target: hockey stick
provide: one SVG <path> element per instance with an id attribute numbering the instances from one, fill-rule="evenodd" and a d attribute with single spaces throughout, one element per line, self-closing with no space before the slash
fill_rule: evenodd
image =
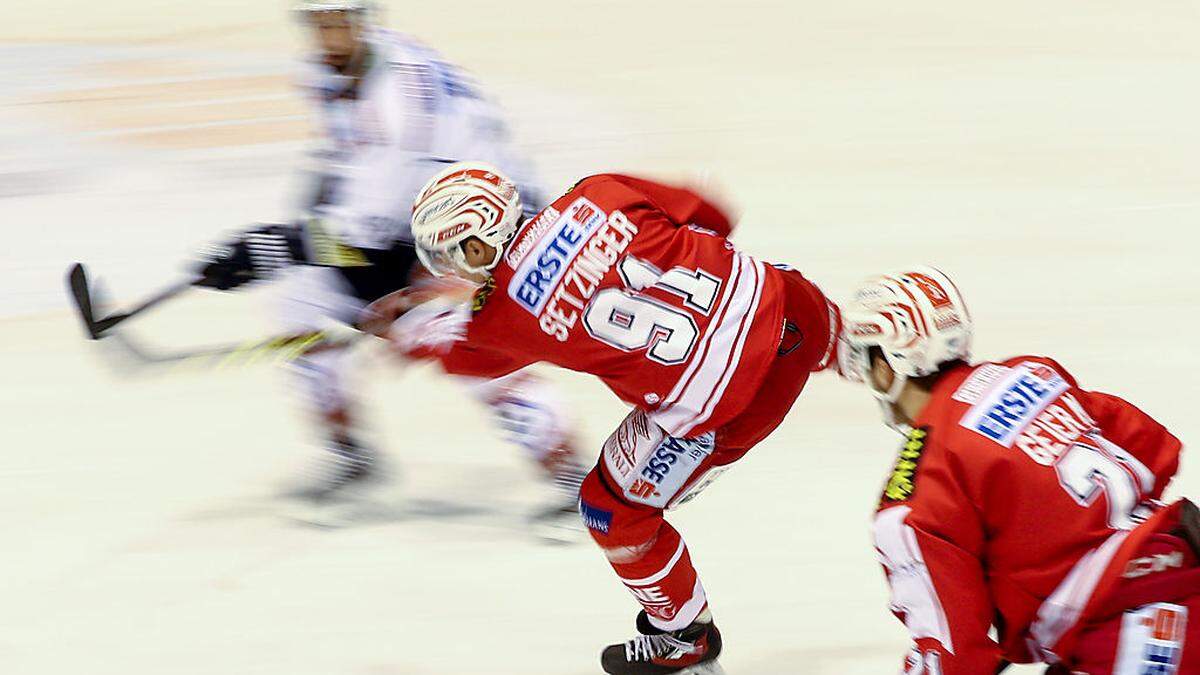
<path id="1" fill-rule="evenodd" d="M 68 275 L 68 290 L 90 339 L 96 340 L 104 336 L 105 332 L 123 321 L 150 309 L 163 302 L 178 295 L 192 287 L 195 281 L 191 280 L 179 282 L 154 295 L 128 311 L 115 313 L 99 319 L 95 317 L 91 290 L 85 269 L 81 263 L 75 263 L 70 267 Z"/>
<path id="2" fill-rule="evenodd" d="M 207 365 L 220 368 L 270 362 L 281 362 L 293 360 L 305 354 L 350 347 L 364 337 L 365 333 L 348 331 L 345 335 L 335 336 L 326 331 L 312 331 L 302 333 L 284 334 L 264 339 L 171 352 L 155 352 L 138 344 L 123 333 L 116 332 L 112 333 L 113 341 L 134 361 L 141 366 L 186 365 Z"/>
<path id="3" fill-rule="evenodd" d="M 313 331 L 277 335 L 263 339 L 169 352 L 157 352 L 139 344 L 124 333 L 112 330 L 118 324 L 184 292 L 194 285 L 194 281 L 180 282 L 158 293 L 128 311 L 115 313 L 99 319 L 95 317 L 95 301 L 102 299 L 98 292 L 93 292 L 84 267 L 77 262 L 69 269 L 68 284 L 70 293 L 86 331 L 92 341 L 108 336 L 138 366 L 190 364 L 221 367 L 250 364 L 267 361 L 290 361 L 305 353 L 344 348 L 358 341 L 366 334 L 352 330 L 336 338 L 326 331 Z"/>

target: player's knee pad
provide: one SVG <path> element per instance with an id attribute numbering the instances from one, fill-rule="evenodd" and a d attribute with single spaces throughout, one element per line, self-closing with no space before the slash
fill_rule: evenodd
<path id="1" fill-rule="evenodd" d="M 328 350 L 304 355 L 288 363 L 288 370 L 292 377 L 300 394 L 308 405 L 320 413 L 325 414 L 345 408 L 349 404 L 350 395 L 345 381 L 346 377 L 345 354 L 338 350 Z"/>
<path id="2" fill-rule="evenodd" d="M 554 456 L 567 446 L 569 425 L 558 394 L 554 387 L 539 378 L 520 372 L 496 380 L 472 382 L 470 389 L 489 409 L 506 440 L 524 449 L 535 461 L 542 463 L 558 461 L 563 458 Z"/>
<path id="3" fill-rule="evenodd" d="M 329 322 L 353 324 L 367 303 L 354 295 L 354 289 L 345 280 L 336 268 L 303 265 L 287 268 L 282 274 L 274 302 L 276 319 L 285 332 L 300 332 L 316 329 Z"/>
<path id="4" fill-rule="evenodd" d="M 719 472 L 711 467 L 710 458 L 715 448 L 715 434 L 711 432 L 692 438 L 682 438 L 667 436 L 663 429 L 652 422 L 642 410 L 634 409 L 603 445 L 603 464 L 614 484 L 628 502 L 660 509 L 670 508 L 688 500 L 698 492 L 693 487 L 701 488 L 711 482 Z"/>
<path id="5" fill-rule="evenodd" d="M 654 547 L 665 522 L 661 510 L 628 502 L 609 487 L 610 480 L 602 475 L 603 469 L 596 467 L 585 478 L 580 491 L 579 510 L 584 523 L 590 534 L 611 562 L 619 564 L 636 562 Z"/>
<path id="6" fill-rule="evenodd" d="M 353 296 L 352 291 L 333 268 L 298 266 L 286 270 L 280 282 L 280 292 L 276 299 L 276 316 L 282 332 L 297 333 L 318 330 L 332 322 L 349 323 L 356 318 L 365 303 Z M 350 398 L 346 378 L 348 351 L 335 349 L 308 353 L 286 364 L 292 384 L 308 406 L 323 414 L 343 408 L 347 405 Z"/>

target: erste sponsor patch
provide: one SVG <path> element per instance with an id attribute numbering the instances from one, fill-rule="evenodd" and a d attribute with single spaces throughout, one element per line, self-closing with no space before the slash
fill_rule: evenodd
<path id="1" fill-rule="evenodd" d="M 516 270 L 507 291 L 516 304 L 535 316 L 539 315 L 576 255 L 591 236 L 606 220 L 607 214 L 589 200 L 581 197 L 575 200 L 532 246 Z"/>
<path id="2" fill-rule="evenodd" d="M 1005 447 L 1011 447 L 1017 436 L 1051 403 L 1069 389 L 1069 385 L 1063 377 L 1048 366 L 1034 362 L 1024 362 L 1011 369 L 1009 373 L 997 380 L 960 420 L 960 425 L 986 437 Z"/>

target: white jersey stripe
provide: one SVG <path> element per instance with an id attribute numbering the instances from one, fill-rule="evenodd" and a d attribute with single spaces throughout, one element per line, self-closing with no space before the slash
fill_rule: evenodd
<path id="1" fill-rule="evenodd" d="M 1103 544 L 1084 555 L 1049 597 L 1044 600 L 1029 631 L 1031 647 L 1045 659 L 1056 660 L 1055 650 L 1060 639 L 1077 623 L 1109 565 L 1130 531 L 1119 531 L 1110 536 Z"/>
<path id="2" fill-rule="evenodd" d="M 881 511 L 876 515 L 873 530 L 875 542 L 882 563 L 888 571 L 888 580 L 891 591 L 891 604 L 894 610 L 903 614 L 903 619 L 913 639 L 929 638 L 938 640 L 949 653 L 955 653 L 947 618 L 929 570 L 925 563 L 914 529 L 905 522 L 912 509 L 908 506 L 897 506 Z"/>
<path id="3" fill-rule="evenodd" d="M 685 387 L 675 404 L 665 410 L 661 409 L 653 415 L 654 420 L 672 436 L 685 436 L 695 425 L 696 418 L 703 415 L 704 411 L 731 365 L 731 359 L 741 328 L 757 287 L 757 279 L 749 280 L 749 276 L 757 272 L 753 260 L 740 254 L 735 257 L 739 274 L 730 284 L 732 291 L 727 310 L 724 315 L 716 318 L 709 326 L 710 339 L 705 352 L 698 360 L 698 368 L 694 377 Z"/>
<path id="4" fill-rule="evenodd" d="M 739 256 L 734 256 L 728 277 L 720 302 L 711 322 L 707 327 L 699 345 L 689 362 L 687 367 L 668 396 L 664 400 L 658 411 L 659 414 L 664 414 L 677 404 L 684 391 L 692 381 L 708 353 L 715 332 L 715 328 L 725 316 L 741 273 L 741 261 Z"/>
<path id="5" fill-rule="evenodd" d="M 737 366 L 742 347 L 749 332 L 761 290 L 764 270 L 759 262 L 739 253 L 735 258 L 739 274 L 730 284 L 732 291 L 725 316 L 717 316 L 708 327 L 709 341 L 704 352 L 694 357 L 696 369 L 692 379 L 683 383 L 684 387 L 671 405 L 661 408 L 649 416 L 671 436 L 686 436 L 693 428 L 711 415 L 711 410 L 706 411 L 711 401 L 714 407 Z"/>
<path id="6" fill-rule="evenodd" d="M 689 430 L 707 421 L 722 398 L 740 363 L 740 358 L 753 324 L 763 288 L 765 271 L 760 262 L 749 258 L 754 274 L 754 295 L 749 309 L 742 317 L 735 342 L 735 347 L 726 364 L 726 369 L 716 389 L 709 397 L 701 411 L 694 419 L 688 422 Z"/>
<path id="7" fill-rule="evenodd" d="M 752 314 L 754 306 L 750 312 L 725 318 L 719 324 L 716 331 L 727 330 L 736 323 L 736 331 L 732 351 L 725 351 L 723 343 L 721 352 L 712 354 L 705 367 L 716 373 L 715 368 L 721 369 L 715 386 L 708 391 L 703 403 L 696 407 L 694 414 L 685 421 L 675 423 L 680 432 L 674 435 L 686 435 L 689 431 L 709 418 L 720 399 L 739 362 L 741 349 L 753 318 Z M 747 258 L 745 262 L 751 263 L 745 266 L 753 275 L 757 293 L 758 277 L 761 271 L 757 261 Z M 757 297 L 752 304 L 756 307 Z"/>

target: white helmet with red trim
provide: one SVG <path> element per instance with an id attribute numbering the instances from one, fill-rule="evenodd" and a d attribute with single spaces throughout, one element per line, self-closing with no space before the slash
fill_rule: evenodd
<path id="1" fill-rule="evenodd" d="M 874 277 L 859 288 L 852 301 L 842 308 L 843 331 L 840 337 L 838 354 L 840 370 L 848 379 L 868 383 L 881 402 L 890 404 L 895 402 L 908 378 L 933 374 L 945 363 L 970 358 L 973 327 L 970 315 L 959 291 L 947 276 L 933 267 L 913 266 L 904 271 Z M 878 347 L 896 376 L 887 391 L 876 390 L 871 379 L 870 350 Z"/>
<path id="2" fill-rule="evenodd" d="M 520 197 L 514 183 L 493 167 L 479 162 L 463 162 L 455 164 L 433 177 L 420 191 L 413 205 L 412 232 L 418 257 L 426 268 L 436 276 L 486 274 L 500 261 L 505 246 L 514 236 L 519 226 L 522 212 Z M 470 237 L 475 237 L 496 249 L 496 255 L 489 264 L 475 268 L 467 263 L 461 244 Z"/>
<path id="3" fill-rule="evenodd" d="M 335 12 L 347 12 L 369 14 L 374 8 L 374 2 L 370 0 L 302 0 L 293 6 L 293 11 L 298 15 L 306 15 L 314 13 Z"/>

